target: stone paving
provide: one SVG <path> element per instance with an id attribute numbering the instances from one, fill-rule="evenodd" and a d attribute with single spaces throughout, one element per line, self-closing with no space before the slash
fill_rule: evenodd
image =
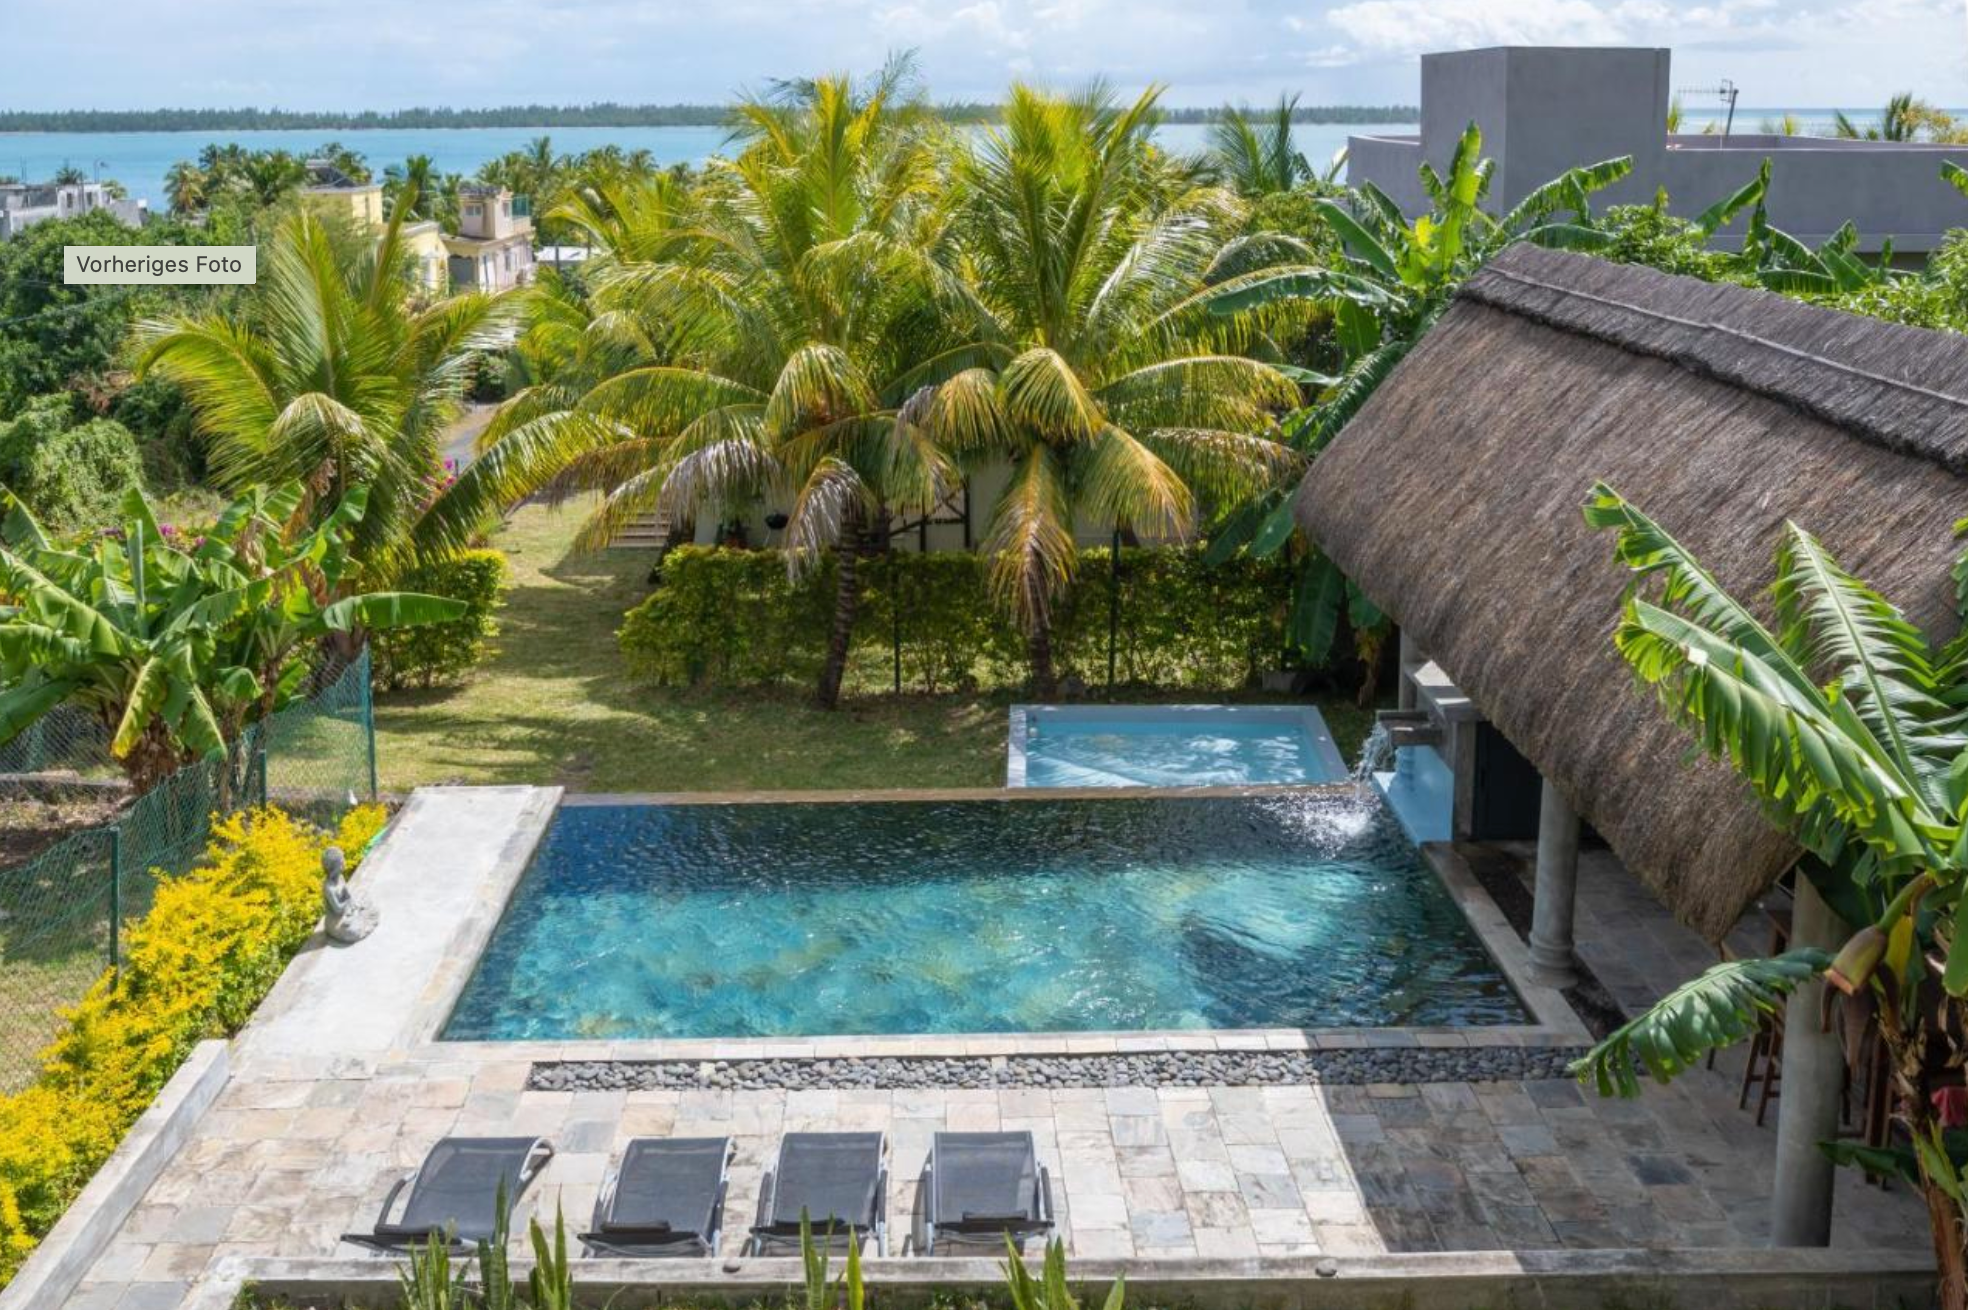
<path id="1" fill-rule="evenodd" d="M 369 1224 L 387 1188 L 445 1134 L 545 1134 L 559 1149 L 525 1209 L 584 1224 L 610 1158 L 633 1136 L 733 1134 L 739 1148 L 726 1224 L 725 1253 L 737 1253 L 779 1136 L 789 1130 L 883 1129 L 891 1142 L 891 1254 L 911 1251 L 917 1176 L 935 1130 L 1030 1129 L 1051 1172 L 1062 1231 L 1074 1256 L 1144 1259 L 1562 1247 L 1742 1246 L 1765 1242 L 1775 1118 L 1762 1130 L 1734 1104 L 1739 1055 L 1634 1102 L 1601 1101 L 1563 1080 L 1305 1086 L 944 1089 L 527 1091 L 534 1059 L 595 1057 L 594 1045 L 435 1044 L 420 1027 L 358 1015 L 340 1038 L 300 1022 L 335 1024 L 332 1012 L 277 1005 L 235 1045 L 233 1080 L 68 1304 L 69 1310 L 145 1310 L 173 1306 L 212 1261 L 230 1255 L 350 1256 L 338 1235 Z M 1646 954 L 1705 964 L 1707 948 L 1672 925 L 1610 860 L 1593 860 L 1581 882 L 1581 925 L 1587 958 L 1611 988 Z M 1853 1247 L 1925 1245 L 1923 1215 L 1904 1189 L 1886 1193 L 1845 1175 L 1838 1186 L 1837 1243 Z M 281 985 L 313 994 L 363 958 L 352 952 L 305 958 Z M 453 961 L 459 946 L 404 939 L 399 948 Z M 525 855 L 493 830 L 480 843 L 509 859 Z M 1658 987 L 1682 977 L 1648 971 Z"/>

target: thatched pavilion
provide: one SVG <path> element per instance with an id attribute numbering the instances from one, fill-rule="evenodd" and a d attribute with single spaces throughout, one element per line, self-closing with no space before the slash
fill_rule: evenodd
<path id="1" fill-rule="evenodd" d="M 1708 761 L 1689 762 L 1690 740 L 1635 682 L 1609 641 L 1629 574 L 1613 560 L 1611 538 L 1587 529 L 1580 510 L 1594 481 L 1605 480 L 1689 546 L 1737 595 L 1757 595 L 1768 583 L 1777 532 L 1788 517 L 1818 535 L 1845 567 L 1879 587 L 1927 631 L 1950 636 L 1958 626 L 1948 568 L 1958 552 L 1952 525 L 1968 511 L 1968 339 L 1817 308 L 1764 291 L 1706 283 L 1588 257 L 1517 246 L 1470 280 L 1448 312 L 1309 471 L 1296 503 L 1300 523 L 1545 779 L 1534 957 L 1569 956 L 1577 822 L 1582 816 L 1680 920 L 1717 941 L 1797 857 L 1734 774 Z M 1838 1058 L 1812 1021 L 1788 1024 L 1779 1137 L 1778 1240 L 1803 1245 L 1828 1231 L 1830 1176 L 1814 1145 L 1836 1118 Z M 1835 942 L 1842 929 L 1806 884 L 1799 896 L 1793 940 Z M 1815 1011 L 1816 996 L 1800 993 L 1792 1014 Z"/>

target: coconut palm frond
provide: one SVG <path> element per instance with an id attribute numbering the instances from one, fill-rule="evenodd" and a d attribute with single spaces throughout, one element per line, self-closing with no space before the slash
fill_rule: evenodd
<path id="1" fill-rule="evenodd" d="M 994 510 L 985 545 L 993 560 L 992 579 L 994 589 L 1028 631 L 1048 614 L 1050 600 L 1070 579 L 1076 559 L 1069 519 L 1069 504 L 1057 455 L 1045 445 L 1034 445 L 1023 455 Z"/>
<path id="2" fill-rule="evenodd" d="M 1127 526 L 1157 537 L 1186 538 L 1194 526 L 1194 496 L 1180 475 L 1147 446 L 1123 429 L 1110 424 L 1100 433 L 1079 467 L 1083 504 L 1101 522 Z"/>
<path id="3" fill-rule="evenodd" d="M 1004 414 L 1010 422 L 1027 428 L 1049 442 L 1064 444 L 1094 441 L 1105 424 L 1099 405 L 1073 368 L 1054 350 L 1041 347 L 1028 350 L 1011 361 L 1000 374 L 999 390 Z"/>

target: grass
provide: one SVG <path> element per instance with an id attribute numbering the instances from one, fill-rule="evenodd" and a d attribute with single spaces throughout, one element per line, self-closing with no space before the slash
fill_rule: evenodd
<path id="1" fill-rule="evenodd" d="M 535 505 L 520 509 L 493 543 L 506 552 L 513 572 L 495 651 L 462 687 L 379 696 L 376 711 L 382 785 L 397 792 L 432 783 L 552 783 L 583 791 L 807 790 L 914 787 L 990 787 L 1003 785 L 1006 707 L 1021 698 L 1015 691 L 900 696 L 862 686 L 833 713 L 817 709 L 796 690 L 699 691 L 649 686 L 627 675 L 614 636 L 624 613 L 645 596 L 649 555 L 634 550 L 578 555 L 569 546 L 581 514 L 578 505 L 556 511 Z M 1372 721 L 1348 696 L 1320 701 L 1337 740 L 1351 756 Z M 1191 694 L 1130 699 L 1190 699 Z"/>

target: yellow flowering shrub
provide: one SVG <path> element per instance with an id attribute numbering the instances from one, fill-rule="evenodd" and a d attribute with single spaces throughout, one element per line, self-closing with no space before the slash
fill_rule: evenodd
<path id="1" fill-rule="evenodd" d="M 203 864 L 183 875 L 159 879 L 150 913 L 126 928 L 121 978 L 107 972 L 67 1016 L 68 1024 L 43 1053 L 43 1072 L 29 1088 L 0 1100 L 0 1285 L 7 1281 L 200 1040 L 237 1032 L 309 935 L 319 915 L 320 860 L 327 845 L 339 845 L 356 866 L 387 819 L 382 806 L 352 809 L 333 833 L 323 832 L 272 807 L 242 812 L 216 824 Z"/>

